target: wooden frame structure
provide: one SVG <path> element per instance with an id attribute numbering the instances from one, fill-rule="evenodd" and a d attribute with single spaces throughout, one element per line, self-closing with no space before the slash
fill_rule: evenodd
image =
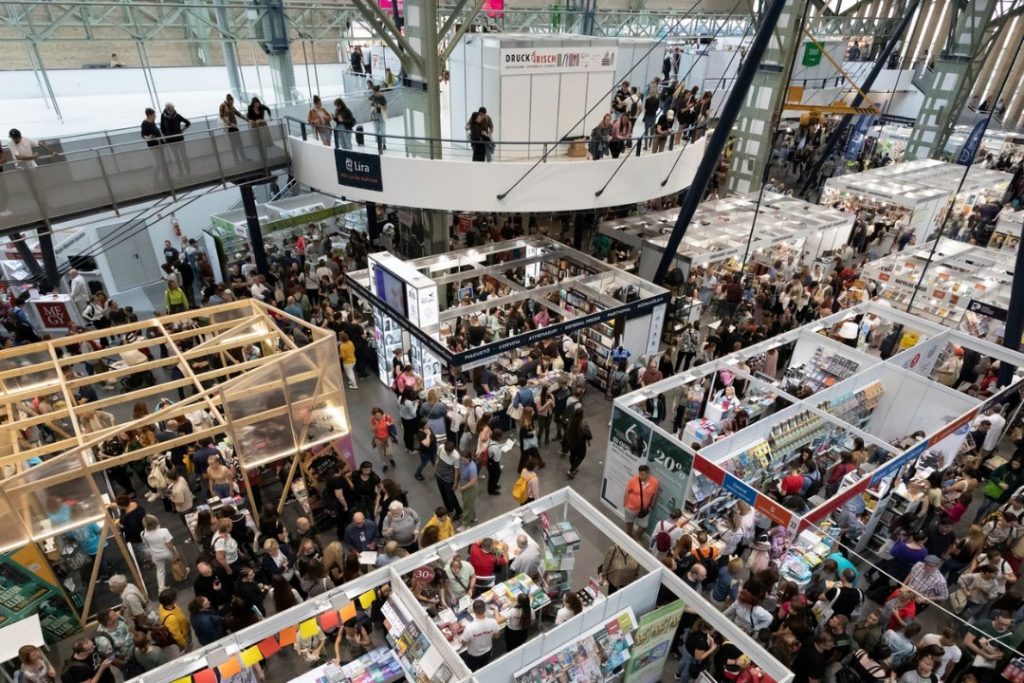
<path id="1" fill-rule="evenodd" d="M 109 510 L 110 502 L 97 476 L 114 467 L 125 465 L 215 436 L 228 435 L 244 472 L 273 461 L 293 458 L 278 507 L 282 507 L 305 450 L 346 439 L 351 452 L 350 432 L 335 335 L 255 300 L 248 299 L 0 351 L 0 473 L 0 518 L 11 522 L 0 526 L 0 553 L 60 535 L 90 524 L 102 524 L 101 538 L 113 537 L 127 560 L 129 553 Z M 113 436 L 150 428 L 156 421 L 185 420 L 203 410 L 206 419 L 187 434 L 110 457 L 103 457 L 100 446 Z M 163 400 L 154 413 L 149 402 L 167 398 L 167 392 L 194 392 L 175 404 Z M 299 347 L 283 330 L 297 328 L 310 342 Z M 242 477 L 254 516 L 259 518 L 248 476 Z M 97 400 L 84 400 L 79 391 L 88 384 L 96 391 Z M 78 619 L 84 623 L 91 602 L 94 580 Z M 159 368 L 167 372 L 169 379 L 162 382 L 148 374 Z M 123 343 L 102 349 L 100 339 L 118 338 Z M 139 587 L 145 588 L 133 562 L 128 561 Z M 133 416 L 129 421 L 118 421 L 110 410 Z M 95 561 L 91 577 L 96 578 L 102 549 Z M 53 515 L 61 505 L 72 514 Z M 272 425 L 273 440 L 266 438 L 266 425 Z"/>

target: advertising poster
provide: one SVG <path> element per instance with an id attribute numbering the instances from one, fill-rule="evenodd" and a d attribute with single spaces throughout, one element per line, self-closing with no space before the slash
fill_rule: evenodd
<path id="1" fill-rule="evenodd" d="M 625 683 L 654 683 L 662 680 L 662 673 L 669 655 L 676 628 L 684 611 L 684 604 L 682 600 L 678 600 L 640 617 L 638 627 L 634 635 L 634 642 L 632 650 L 632 656 L 627 665 L 624 679 Z"/>
<path id="2" fill-rule="evenodd" d="M 616 71 L 617 47 L 561 47 L 545 48 L 523 47 L 520 48 L 501 48 L 500 53 L 500 73 L 507 74 L 558 73 L 575 72 L 579 73 L 609 71 Z"/>
<path id="3" fill-rule="evenodd" d="M 679 447 L 666 436 L 655 430 L 651 435 L 647 458 L 652 476 L 658 480 L 660 487 L 659 495 L 654 507 L 647 519 L 648 527 L 667 517 L 669 512 L 675 508 L 682 508 L 688 479 L 693 466 L 693 456 Z"/>
<path id="4" fill-rule="evenodd" d="M 32 614 L 38 614 L 45 639 L 49 643 L 54 643 L 81 630 L 80 624 L 59 591 L 56 578 L 38 547 L 31 544 L 19 550 L 0 556 L 0 585 L 5 586 L 0 596 L 0 625 L 13 623 Z"/>
<path id="5" fill-rule="evenodd" d="M 651 435 L 651 428 L 637 417 L 617 407 L 613 407 L 610 438 L 602 485 L 602 499 L 621 516 L 623 514 L 622 503 L 627 483 L 637 472 L 638 465 L 646 463 L 646 457 Z"/>

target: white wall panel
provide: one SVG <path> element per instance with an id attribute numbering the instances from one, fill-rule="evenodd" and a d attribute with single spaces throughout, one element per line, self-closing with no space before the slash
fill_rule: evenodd
<path id="1" fill-rule="evenodd" d="M 562 74 L 544 74 L 532 76 L 530 110 L 528 114 L 530 121 L 529 137 L 521 140 L 546 142 L 554 141 L 560 138 L 558 127 L 557 115 L 558 99 L 554 97 L 559 88 Z M 539 146 L 529 151 L 535 155 L 542 153 L 542 148 Z"/>
<path id="2" fill-rule="evenodd" d="M 559 137 L 577 137 L 589 134 L 590 128 L 585 128 L 583 124 L 576 125 L 580 120 L 585 110 L 581 105 L 586 99 L 588 79 L 587 74 L 562 74 L 560 81 L 561 85 L 556 97 L 552 97 L 553 103 L 557 104 L 557 127 Z"/>

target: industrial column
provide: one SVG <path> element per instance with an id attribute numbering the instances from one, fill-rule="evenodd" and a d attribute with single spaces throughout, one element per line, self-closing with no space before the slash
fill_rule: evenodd
<path id="1" fill-rule="evenodd" d="M 47 226 L 37 229 L 37 234 L 39 242 L 39 248 L 43 263 L 43 274 L 48 290 L 52 291 L 56 290 L 60 278 L 56 258 L 52 236 L 52 232 L 48 224 Z"/>
<path id="2" fill-rule="evenodd" d="M 254 4 L 264 12 L 256 28 L 256 34 L 262 49 L 268 56 L 275 96 L 278 102 L 295 102 L 298 98 L 293 64 L 290 53 L 290 41 L 288 31 L 288 26 L 284 12 L 283 0 L 256 0 Z"/>
<path id="3" fill-rule="evenodd" d="M 255 265 L 259 273 L 265 275 L 269 274 L 269 268 L 263 239 L 262 230 L 259 220 L 256 202 L 252 184 L 239 185 L 249 236 L 249 240 Z"/>
<path id="4" fill-rule="evenodd" d="M 440 28 L 436 0 L 406 0 L 403 21 L 405 34 L 398 30 L 394 21 L 373 2 L 365 0 L 352 0 L 355 8 L 375 33 L 389 45 L 401 61 L 409 82 L 403 93 L 406 105 L 404 123 L 406 138 L 420 138 L 406 141 L 406 153 L 436 159 L 442 159 L 440 94 L 440 79 L 441 65 L 447 60 L 455 46 L 472 24 L 483 5 L 484 0 L 457 0 Z M 440 253 L 447 250 L 448 223 L 445 212 L 426 210 L 422 212 L 424 222 L 424 247 L 428 253 Z M 443 50 L 439 44 L 443 38 L 448 40 Z M 453 31 L 456 21 L 461 21 L 461 26 Z M 468 5 L 470 8 L 465 16 L 460 16 Z"/>
<path id="5" fill-rule="evenodd" d="M 729 194 L 757 191 L 762 186 L 764 170 L 771 156 L 774 131 L 778 128 L 777 116 L 786 91 L 794 51 L 804 46 L 800 33 L 802 17 L 809 0 L 787 0 L 764 57 L 758 68 L 733 130 L 734 142 L 727 183 Z"/>
<path id="6" fill-rule="evenodd" d="M 228 17 L 227 10 L 223 3 L 219 2 L 215 8 L 215 13 L 217 28 L 222 38 L 221 42 L 224 58 L 224 63 L 228 73 L 230 89 L 234 93 L 240 104 L 244 104 L 247 99 L 246 95 L 243 91 L 242 81 L 240 77 L 240 68 L 238 60 L 236 45 Z"/>
<path id="7" fill-rule="evenodd" d="M 906 146 L 904 157 L 906 160 L 938 157 L 944 150 L 945 145 L 960 115 L 987 56 L 986 48 L 999 34 L 1005 22 L 992 22 L 999 0 L 970 0 L 956 21 L 951 23 L 951 35 L 947 44 L 937 59 L 926 90 L 925 99 Z"/>

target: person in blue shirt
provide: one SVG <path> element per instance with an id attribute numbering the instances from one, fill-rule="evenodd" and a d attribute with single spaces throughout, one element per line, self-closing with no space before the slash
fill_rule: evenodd
<path id="1" fill-rule="evenodd" d="M 344 541 L 351 551 L 356 553 L 376 550 L 379 538 L 379 531 L 375 522 L 371 519 L 367 519 L 362 512 L 355 512 L 352 521 L 344 531 Z"/>
<path id="2" fill-rule="evenodd" d="M 845 569 L 849 569 L 853 571 L 856 577 L 860 577 L 860 572 L 853 563 L 841 554 L 837 552 L 829 554 L 827 558 L 836 562 L 838 569 L 838 573 L 841 577 Z"/>

